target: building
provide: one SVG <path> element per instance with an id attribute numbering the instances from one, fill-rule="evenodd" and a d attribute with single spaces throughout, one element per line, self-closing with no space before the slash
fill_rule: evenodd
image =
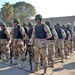
<path id="1" fill-rule="evenodd" d="M 44 23 L 46 21 L 50 21 L 52 25 L 56 25 L 54 24 L 59 23 L 62 25 L 64 24 L 65 26 L 68 22 L 69 24 L 70 22 L 73 27 L 75 24 L 75 16 L 66 16 L 62 17 L 57 17 L 47 18 L 43 18 Z M 33 19 L 29 20 L 24 21 L 27 22 L 25 23 L 32 22 L 35 26 L 35 20 Z"/>

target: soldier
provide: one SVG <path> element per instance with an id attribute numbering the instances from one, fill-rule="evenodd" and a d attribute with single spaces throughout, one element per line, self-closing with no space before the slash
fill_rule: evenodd
<path id="1" fill-rule="evenodd" d="M 56 25 L 56 29 L 55 29 L 58 35 L 58 36 L 57 45 L 56 43 L 58 50 L 59 48 L 60 53 L 59 51 L 60 54 L 62 64 L 64 61 L 64 40 L 66 37 L 65 31 L 62 29 L 60 24 L 58 22 Z"/>
<path id="2" fill-rule="evenodd" d="M 70 54 L 73 53 L 73 49 L 74 45 L 73 40 L 73 30 L 70 23 L 68 23 L 67 26 L 67 30 L 70 32 L 71 36 L 69 42 L 69 50 Z"/>
<path id="3" fill-rule="evenodd" d="M 28 34 L 27 23 L 23 23 L 23 27 L 26 33 L 26 34 L 28 38 Z M 28 40 L 24 40 L 25 49 L 27 49 L 27 46 Z"/>
<path id="4" fill-rule="evenodd" d="M 49 26 L 47 27 L 49 27 L 52 34 L 52 37 L 48 39 L 48 48 L 49 52 L 48 50 L 49 54 L 49 60 L 50 58 L 52 62 L 51 67 L 54 67 L 55 55 L 55 42 L 58 38 L 57 32 L 55 30 L 51 25 L 52 24 L 48 21 L 46 21 L 45 24 Z"/>
<path id="5" fill-rule="evenodd" d="M 23 27 L 26 33 L 27 36 L 28 34 L 27 23 L 23 23 Z"/>
<path id="6" fill-rule="evenodd" d="M 33 25 L 30 21 L 28 24 L 29 31 L 28 29 L 28 37 L 30 40 L 32 33 L 33 29 Z"/>
<path id="7" fill-rule="evenodd" d="M 69 47 L 68 49 L 69 44 L 68 43 L 70 42 L 68 42 L 70 39 L 71 35 L 69 31 L 67 30 L 65 25 L 62 25 L 62 29 L 64 30 L 66 34 L 66 38 L 64 40 L 64 47 L 65 55 L 65 59 L 67 59 L 67 57 L 69 54 L 69 49 L 68 51 Z"/>
<path id="8" fill-rule="evenodd" d="M 35 17 L 36 26 L 33 28 L 33 31 L 32 36 L 29 43 L 31 46 L 33 43 L 35 38 L 35 42 L 34 45 L 35 43 L 34 57 L 35 62 L 36 66 L 34 70 L 32 71 L 35 72 L 39 70 L 40 60 L 40 53 L 42 56 L 44 68 L 44 75 L 47 75 L 48 59 L 48 50 L 47 39 L 51 37 L 52 35 L 50 31 L 49 27 L 42 22 L 42 16 L 39 14 L 38 13 Z"/>
<path id="9" fill-rule="evenodd" d="M 19 19 L 15 18 L 13 21 L 14 25 L 13 32 L 13 40 L 12 38 L 13 46 L 13 51 L 14 61 L 13 65 L 16 65 L 18 60 L 19 56 L 22 56 L 20 57 L 21 59 L 21 64 L 20 68 L 23 68 L 24 66 L 25 56 L 24 45 L 24 41 L 26 38 L 26 34 L 23 28 L 24 27 L 22 27 L 18 24 L 20 23 Z"/>
<path id="10" fill-rule="evenodd" d="M 31 46 L 28 45 L 28 48 L 30 61 L 31 71 L 32 69 L 32 59 L 34 59 L 34 44 Z M 33 30 L 33 26 L 32 22 L 29 22 L 28 25 L 29 30 L 28 31 L 28 38 L 30 41 L 30 39 L 32 35 Z"/>
<path id="11" fill-rule="evenodd" d="M 0 26 L 1 26 L 1 32 L 0 32 L 0 44 L 1 46 L 0 46 L 0 49 L 2 54 L 2 60 L 8 61 L 8 57 L 9 57 L 9 40 L 10 40 L 10 34 L 9 31 L 6 29 L 6 24 L 4 22 L 0 22 Z M 5 56 L 5 58 L 4 57 Z M 6 58 L 6 59 L 5 59 Z"/>

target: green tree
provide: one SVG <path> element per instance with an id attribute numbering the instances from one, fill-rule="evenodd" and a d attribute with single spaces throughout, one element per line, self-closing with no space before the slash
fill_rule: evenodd
<path id="1" fill-rule="evenodd" d="M 14 16 L 17 17 L 23 22 L 24 20 L 32 18 L 36 13 L 35 7 L 28 3 L 24 2 L 19 2 L 15 4 L 13 4 L 14 10 Z"/>
<path id="2" fill-rule="evenodd" d="M 5 20 L 7 20 L 7 21 L 11 19 L 14 13 L 14 8 L 13 7 L 9 2 L 5 2 L 5 3 L 1 9 L 2 18 Z"/>

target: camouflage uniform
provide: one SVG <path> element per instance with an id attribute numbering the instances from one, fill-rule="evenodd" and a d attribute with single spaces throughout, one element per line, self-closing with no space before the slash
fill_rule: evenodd
<path id="1" fill-rule="evenodd" d="M 57 47 L 57 49 L 59 49 L 61 60 L 62 58 L 61 62 L 65 61 L 64 60 L 64 40 L 66 37 L 66 35 L 63 29 L 61 27 L 60 29 L 60 24 L 58 22 L 56 25 L 56 31 L 58 35 L 57 45 L 56 43 Z"/>
<path id="2" fill-rule="evenodd" d="M 45 24 L 48 25 L 52 34 L 52 37 L 48 39 L 48 47 L 49 57 L 48 55 L 49 62 L 51 59 L 52 62 L 51 67 L 54 67 L 55 53 L 55 41 L 56 41 L 58 37 L 57 33 L 54 28 L 51 27 L 51 23 L 48 21 L 46 21 Z"/>
<path id="3" fill-rule="evenodd" d="M 40 53 L 42 56 L 44 68 L 44 74 L 47 73 L 48 61 L 48 50 L 47 39 L 45 38 L 50 38 L 52 35 L 50 31 L 48 26 L 42 23 L 42 19 L 41 15 L 36 15 L 35 18 L 36 23 L 38 19 L 40 22 L 38 26 L 38 22 L 36 25 L 33 29 L 33 31 L 32 36 L 30 40 L 30 44 L 32 44 L 35 38 L 35 42 L 34 45 L 35 43 L 34 57 L 35 62 L 36 66 L 34 70 L 34 72 L 38 71 L 39 70 L 40 58 Z"/>
<path id="4" fill-rule="evenodd" d="M 66 29 L 65 25 L 62 25 L 62 27 L 66 34 L 66 38 L 64 40 L 64 45 L 65 57 L 67 60 L 67 56 L 69 55 L 69 46 L 68 42 L 69 44 L 68 40 L 69 41 L 71 36 L 70 32 Z"/>
<path id="5" fill-rule="evenodd" d="M 70 23 L 68 23 L 67 26 L 67 30 L 70 32 L 71 36 L 69 42 L 69 52 L 70 54 L 73 53 L 73 48 L 74 50 L 73 46 L 74 48 L 73 36 L 73 31 Z"/>
<path id="6" fill-rule="evenodd" d="M 29 22 L 28 25 L 29 30 L 28 31 L 28 38 L 30 41 L 30 39 L 32 35 L 33 30 L 33 26 L 32 22 Z M 30 46 L 32 47 L 28 47 L 31 49 L 28 50 L 31 50 L 32 57 L 34 58 L 34 45 Z M 30 51 L 28 52 L 30 53 Z M 29 54 L 29 55 L 30 55 L 31 54 Z"/>
<path id="7" fill-rule="evenodd" d="M 2 60 L 4 60 L 4 55 L 6 57 L 6 61 L 8 61 L 9 51 L 10 48 L 9 47 L 10 34 L 9 31 L 4 27 L 6 26 L 4 22 L 0 22 L 1 29 L 0 36 L 0 46 L 1 44 L 0 48 L 2 55 Z"/>
<path id="8" fill-rule="evenodd" d="M 16 25 L 13 29 L 13 40 L 12 38 L 13 46 L 13 51 L 14 61 L 14 65 L 18 64 L 17 63 L 17 59 L 20 57 L 18 56 L 22 57 L 20 58 L 22 63 L 21 66 L 22 67 L 25 60 L 25 56 L 24 45 L 24 41 L 22 41 L 26 39 L 26 35 L 25 31 L 19 24 L 19 23 L 18 19 L 14 19 L 14 21 L 12 22 L 17 23 L 17 27 Z"/>

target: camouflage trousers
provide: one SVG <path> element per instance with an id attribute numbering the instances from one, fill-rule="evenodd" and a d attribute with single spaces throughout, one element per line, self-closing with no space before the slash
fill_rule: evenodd
<path id="1" fill-rule="evenodd" d="M 59 48 L 60 57 L 64 57 L 64 41 L 62 39 L 58 39 L 55 45 L 56 45 L 56 52 Z"/>
<path id="2" fill-rule="evenodd" d="M 53 40 L 48 40 L 48 50 L 49 56 L 48 54 L 48 59 L 54 61 L 55 59 L 55 41 Z"/>
<path id="3" fill-rule="evenodd" d="M 9 44 L 7 40 L 8 39 L 0 39 L 0 50 L 2 54 L 6 54 L 5 55 L 9 53 Z"/>
<path id="4" fill-rule="evenodd" d="M 74 47 L 74 42 L 70 40 L 69 41 L 69 52 L 70 54 L 73 53 Z"/>
<path id="5" fill-rule="evenodd" d="M 75 39 L 73 40 L 74 44 L 74 48 L 73 46 L 75 52 Z"/>
<path id="6" fill-rule="evenodd" d="M 44 67 L 47 67 L 48 65 L 48 49 L 47 40 L 45 39 L 36 39 L 35 42 L 35 46 L 34 55 L 34 59 L 36 64 L 40 64 L 40 55 L 42 55 L 42 59 Z"/>
<path id="7" fill-rule="evenodd" d="M 21 61 L 24 61 L 25 59 L 25 54 L 24 47 L 24 43 L 22 39 L 13 39 L 13 53 L 14 59 L 18 59 L 20 56 Z"/>
<path id="8" fill-rule="evenodd" d="M 0 55 L 2 58 L 2 60 L 6 60 L 7 62 L 9 55 L 9 48 L 10 50 L 9 44 L 7 39 L 0 39 L 0 49 L 1 55 Z"/>
<path id="9" fill-rule="evenodd" d="M 65 53 L 65 57 L 66 59 L 68 54 L 69 56 L 69 46 L 68 42 L 69 44 L 68 40 L 64 40 L 64 49 Z"/>

